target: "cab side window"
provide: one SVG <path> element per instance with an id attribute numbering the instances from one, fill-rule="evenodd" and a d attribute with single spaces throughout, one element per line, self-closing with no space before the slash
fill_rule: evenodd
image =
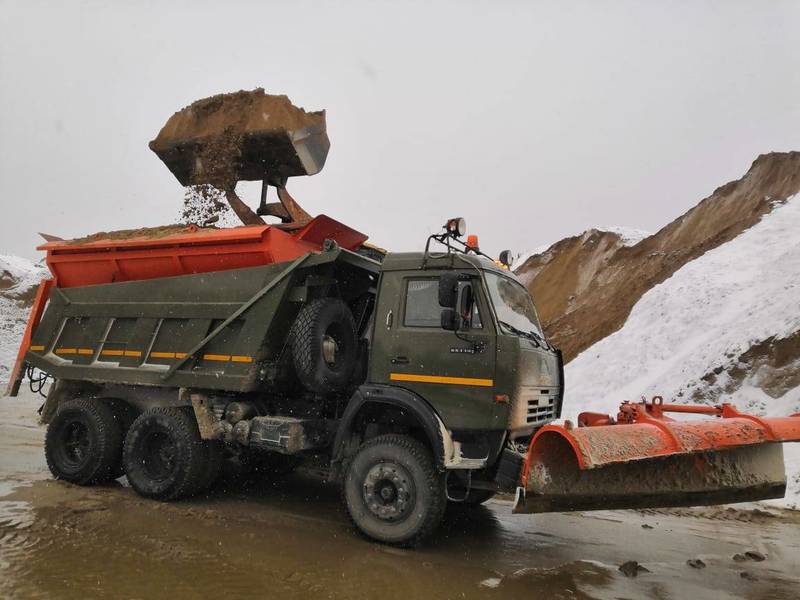
<path id="1" fill-rule="evenodd" d="M 438 302 L 438 278 L 427 278 L 425 279 L 407 279 L 404 318 L 404 325 L 408 327 L 418 327 L 441 328 L 441 308 Z M 481 320 L 478 307 L 476 302 L 473 309 L 472 318 L 472 328 L 482 328 Z"/>

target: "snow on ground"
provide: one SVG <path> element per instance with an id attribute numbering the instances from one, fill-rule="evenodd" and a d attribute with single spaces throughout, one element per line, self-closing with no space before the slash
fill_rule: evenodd
<path id="1" fill-rule="evenodd" d="M 537 247 L 532 250 L 519 255 L 514 259 L 513 268 L 515 270 L 525 264 L 528 259 L 539 254 L 541 254 L 551 247 L 552 244 L 545 244 Z"/>
<path id="2" fill-rule="evenodd" d="M 644 239 L 652 235 L 650 232 L 633 228 L 618 226 L 613 226 L 609 227 L 598 227 L 598 231 L 604 231 L 616 234 L 620 237 L 621 243 L 625 246 L 634 246 Z"/>
<path id="3" fill-rule="evenodd" d="M 664 282 L 648 291 L 633 308 L 623 328 L 592 346 L 566 366 L 565 418 L 575 419 L 578 412 L 586 410 L 613 413 L 621 401 L 661 395 L 668 401 L 691 402 L 691 395 L 708 385 L 700 379 L 716 368 L 733 366 L 735 360 L 753 344 L 774 336 L 781 339 L 800 329 L 800 195 L 766 216 L 757 224 L 734 239 L 688 263 Z M 795 388 L 777 401 L 745 382 L 745 386 L 731 397 L 719 398 L 759 415 L 786 415 L 800 411 L 800 389 Z M 800 443 L 784 445 L 791 484 L 784 504 L 800 507 Z"/>
<path id="4" fill-rule="evenodd" d="M 21 306 L 15 296 L 24 293 L 37 285 L 47 272 L 45 268 L 21 257 L 0 255 L 0 327 L 0 391 L 1 395 L 15 361 L 21 338 L 23 334 L 27 320 L 29 309 Z"/>

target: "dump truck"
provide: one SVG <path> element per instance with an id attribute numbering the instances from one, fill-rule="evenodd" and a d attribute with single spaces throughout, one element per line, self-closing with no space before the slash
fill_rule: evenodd
<path id="1" fill-rule="evenodd" d="M 417 252 L 385 253 L 379 261 L 362 254 L 365 236 L 322 215 L 300 229 L 277 224 L 218 230 L 189 230 L 160 237 L 73 243 L 55 240 L 43 245 L 52 276 L 39 287 L 10 388 L 15 395 L 24 373 L 34 367 L 54 378 L 42 409 L 47 464 L 55 478 L 80 485 L 99 484 L 124 475 L 139 495 L 166 502 L 203 493 L 233 464 L 257 465 L 264 477 L 280 477 L 305 461 L 324 466 L 328 479 L 341 486 L 344 504 L 356 528 L 369 538 L 388 544 L 414 545 L 437 531 L 447 504 L 478 505 L 499 492 L 516 493 L 515 513 L 706 504 L 781 497 L 786 485 L 781 442 L 800 440 L 800 416 L 765 419 L 739 413 L 732 406 L 674 406 L 662 401 L 624 403 L 617 416 L 582 413 L 577 424 L 559 423 L 565 397 L 562 354 L 547 341 L 530 294 L 510 270 L 507 251 L 497 261 L 483 254 L 461 219 L 452 219 Z M 675 422 L 668 414 L 699 411 L 710 418 Z"/>

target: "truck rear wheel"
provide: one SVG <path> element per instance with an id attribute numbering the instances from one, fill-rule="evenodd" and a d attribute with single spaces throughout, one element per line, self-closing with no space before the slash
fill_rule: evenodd
<path id="1" fill-rule="evenodd" d="M 130 427 L 124 443 L 123 460 L 128 479 L 135 491 L 143 496 L 161 500 L 175 500 L 195 494 L 212 478 L 208 468 L 209 448 L 200 436 L 197 424 L 191 412 L 181 408 L 153 408 L 142 413 Z"/>
<path id="2" fill-rule="evenodd" d="M 119 467 L 122 444 L 122 436 L 121 429 L 110 408 L 101 402 L 84 399 L 77 399 L 61 404 L 48 426 L 45 439 L 45 454 L 48 467 L 55 478 L 81 485 L 86 485 L 108 481 L 117 476 Z"/>
<path id="3" fill-rule="evenodd" d="M 350 516 L 357 528 L 368 537 L 381 542 L 405 546 L 416 545 L 432 534 L 440 524 L 446 505 L 445 485 L 444 476 L 436 470 L 430 451 L 422 444 L 413 438 L 402 435 L 389 434 L 376 437 L 364 443 L 350 461 L 345 474 L 343 489 L 344 500 Z"/>
<path id="4" fill-rule="evenodd" d="M 306 304 L 299 313 L 292 330 L 290 340 L 294 367 L 301 384 L 310 391 L 323 394 L 341 390 L 350 384 L 358 353 L 355 325 L 351 311 L 343 301 L 333 298 L 315 299 Z"/>

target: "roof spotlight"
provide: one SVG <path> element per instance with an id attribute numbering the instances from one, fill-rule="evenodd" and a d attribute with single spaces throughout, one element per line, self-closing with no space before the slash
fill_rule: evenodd
<path id="1" fill-rule="evenodd" d="M 513 265 L 513 257 L 510 250 L 503 250 L 499 256 L 499 262 L 507 268 L 509 268 Z"/>
<path id="2" fill-rule="evenodd" d="M 450 236 L 455 238 L 462 237 L 466 232 L 466 223 L 465 218 L 453 218 L 448 220 L 445 226 L 446 231 Z"/>

